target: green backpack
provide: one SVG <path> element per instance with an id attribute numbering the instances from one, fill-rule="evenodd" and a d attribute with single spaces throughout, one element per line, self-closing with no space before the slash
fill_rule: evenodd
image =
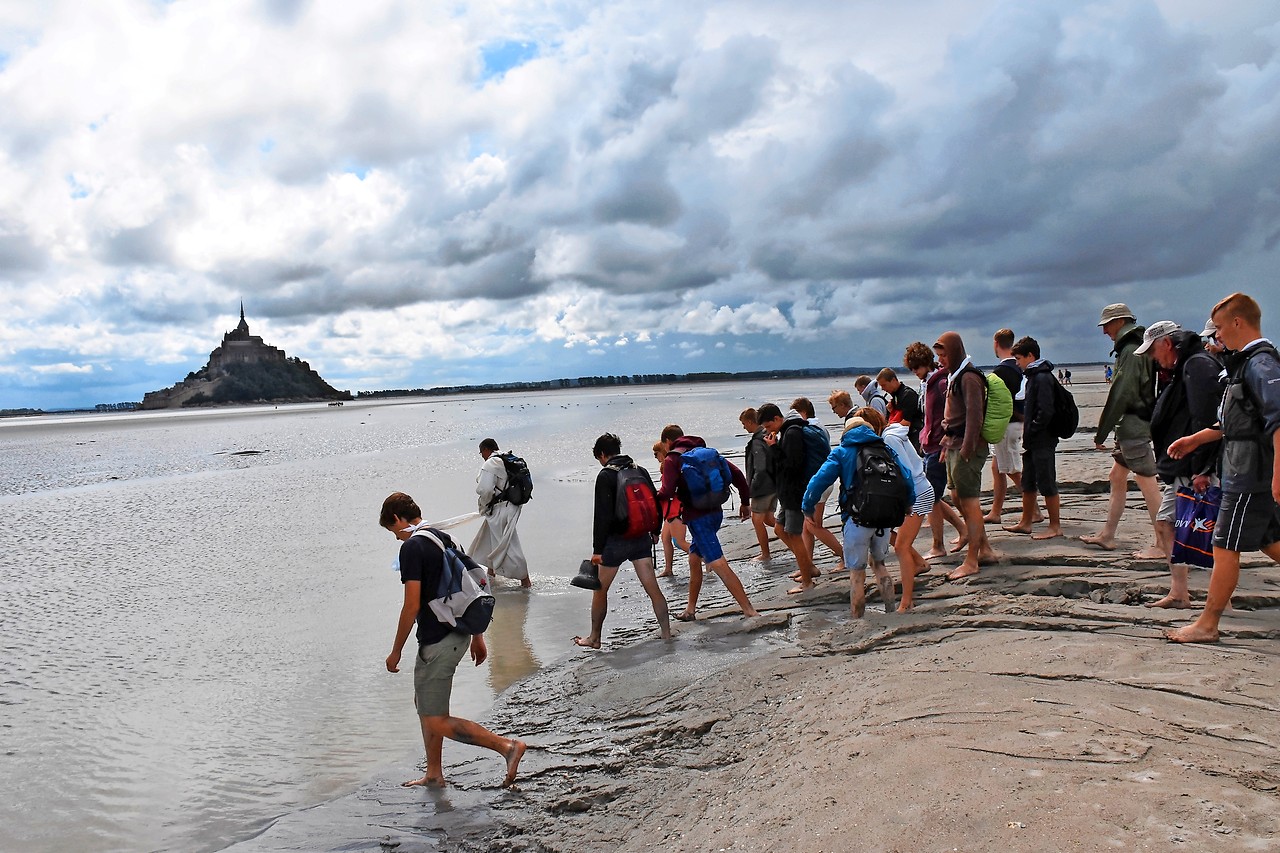
<path id="1" fill-rule="evenodd" d="M 982 438 L 990 444 L 996 444 L 1002 440 L 1013 414 L 1013 396 L 1009 389 L 999 376 L 993 372 L 986 375 L 987 395 L 982 431 Z"/>

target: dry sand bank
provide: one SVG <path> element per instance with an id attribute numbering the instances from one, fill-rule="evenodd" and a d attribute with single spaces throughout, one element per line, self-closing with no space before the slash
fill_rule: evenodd
<path id="1" fill-rule="evenodd" d="M 1039 543 L 987 526 L 1001 561 L 966 586 L 945 581 L 945 562 L 920 580 L 915 613 L 884 616 L 872 592 L 866 620 L 849 619 L 847 575 L 824 575 L 816 591 L 798 599 L 784 595 L 791 562 L 755 570 L 738 561 L 762 617 L 745 621 L 729 610 L 720 584 L 707 586 L 698 623 L 682 625 L 672 645 L 652 639 L 653 625 L 607 626 L 605 651 L 579 653 L 508 690 L 488 720 L 495 729 L 524 737 L 530 745 L 515 790 L 499 790 L 500 763 L 488 753 L 463 761 L 446 745 L 451 788 L 440 793 L 400 789 L 394 777 L 272 828 L 243 849 L 600 851 L 609 850 L 1092 850 L 1105 849 L 1270 850 L 1280 835 L 1280 714 L 1276 694 L 1280 623 L 1280 569 L 1251 554 L 1219 646 L 1174 646 L 1161 641 L 1161 628 L 1186 621 L 1191 612 L 1141 608 L 1167 588 L 1164 566 L 1128 557 L 1151 538 L 1140 493 L 1131 492 L 1116 552 L 1102 552 L 1072 538 L 1102 524 L 1108 459 L 1083 432 L 1064 445 L 1060 457 L 1065 538 Z M 745 556 L 755 548 L 749 525 L 725 525 L 727 550 Z M 1104 389 L 1077 386 L 1090 425 Z M 1192 572 L 1192 594 L 1202 602 L 1208 572 Z"/>

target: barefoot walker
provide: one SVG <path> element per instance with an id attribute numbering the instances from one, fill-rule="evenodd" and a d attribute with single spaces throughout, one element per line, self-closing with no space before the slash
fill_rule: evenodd
<path id="1" fill-rule="evenodd" d="M 1213 537 L 1214 563 L 1204 611 L 1193 624 L 1167 634 L 1175 642 L 1217 642 L 1219 621 L 1238 583 L 1241 552 L 1261 550 L 1274 560 L 1280 560 L 1280 438 L 1280 356 L 1271 342 L 1261 336 L 1261 311 L 1256 301 L 1242 293 L 1234 293 L 1215 305 L 1211 314 L 1220 341 L 1231 352 L 1226 358 L 1228 381 L 1221 408 L 1220 430 L 1209 428 L 1176 441 L 1168 448 L 1171 458 L 1183 458 L 1202 445 L 1222 438 L 1222 497 Z"/>
<path id="2" fill-rule="evenodd" d="M 522 741 L 501 737 L 471 721 L 451 716 L 449 712 L 452 681 L 458 663 L 469 648 L 471 657 L 478 667 L 487 658 L 487 649 L 483 634 L 471 635 L 454 630 L 449 624 L 439 621 L 427 603 L 433 592 L 423 596 L 423 590 L 436 591 L 444 565 L 444 552 L 427 538 L 413 534 L 424 527 L 419 506 L 405 493 L 394 493 L 385 499 L 378 523 L 402 542 L 399 554 L 399 570 L 405 590 L 392 650 L 385 662 L 388 672 L 398 673 L 403 647 L 416 621 L 418 645 L 414 670 L 414 697 L 426 751 L 426 771 L 423 777 L 403 783 L 407 786 L 443 786 L 442 747 L 444 738 L 488 748 L 500 754 L 507 762 L 503 786 L 512 784 L 526 746 Z M 446 547 L 453 547 L 452 540 L 443 532 L 430 530 L 431 534 Z"/>

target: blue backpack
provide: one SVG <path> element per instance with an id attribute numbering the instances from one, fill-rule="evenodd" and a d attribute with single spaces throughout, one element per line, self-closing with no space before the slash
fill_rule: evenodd
<path id="1" fill-rule="evenodd" d="M 688 502 L 692 507 L 702 510 L 714 510 L 722 506 L 729 497 L 732 480 L 732 476 L 727 462 L 714 448 L 695 448 L 681 452 L 680 465 L 680 473 L 688 494 Z"/>
<path id="2" fill-rule="evenodd" d="M 803 428 L 803 434 L 805 453 L 805 468 L 804 477 L 809 480 L 826 461 L 831 451 L 831 446 L 827 437 L 821 429 L 810 423 L 806 423 Z"/>

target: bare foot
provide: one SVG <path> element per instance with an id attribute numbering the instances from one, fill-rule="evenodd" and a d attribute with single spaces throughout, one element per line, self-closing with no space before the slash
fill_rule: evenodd
<path id="1" fill-rule="evenodd" d="M 1174 609 L 1189 609 L 1191 605 L 1189 598 L 1176 598 L 1171 595 L 1168 595 L 1158 601 L 1148 603 L 1144 606 L 1151 608 Z"/>
<path id="2" fill-rule="evenodd" d="M 1032 530 L 1030 526 L 1016 525 L 1018 526 L 1006 526 L 1002 529 L 1006 531 L 1017 534 L 1028 535 L 1032 534 Z"/>
<path id="3" fill-rule="evenodd" d="M 1219 641 L 1219 634 L 1217 630 L 1210 630 L 1198 628 L 1196 623 L 1179 629 L 1166 631 L 1165 636 L 1168 641 L 1178 643 L 1214 643 Z"/>
<path id="4" fill-rule="evenodd" d="M 753 606 L 752 608 L 746 609 L 743 610 L 743 617 L 746 618 L 757 617 L 761 615 Z"/>
<path id="5" fill-rule="evenodd" d="M 962 537 L 952 540 L 953 547 L 951 548 L 950 553 L 957 553 L 965 549 L 968 544 L 968 536 Z"/>
<path id="6" fill-rule="evenodd" d="M 502 783 L 502 787 L 509 787 L 514 781 L 516 776 L 519 763 L 527 748 L 526 744 L 522 741 L 518 740 L 513 740 L 512 745 L 508 750 L 505 755 L 507 767 L 507 772 Z"/>
<path id="7" fill-rule="evenodd" d="M 853 618 L 860 619 L 864 617 L 865 611 L 865 597 L 853 599 L 851 602 L 851 611 Z"/>
<path id="8" fill-rule="evenodd" d="M 1158 548 L 1152 546 L 1132 553 L 1132 558 L 1142 560 L 1168 560 L 1168 555 Z"/>
<path id="9" fill-rule="evenodd" d="M 949 581 L 956 581 L 979 574 L 979 567 L 966 562 L 946 576 Z"/>
<path id="10" fill-rule="evenodd" d="M 947 551 L 939 547 L 934 547 L 923 557 L 927 560 L 943 557 L 947 556 Z"/>
<path id="11" fill-rule="evenodd" d="M 577 646 L 586 648 L 599 649 L 601 648 L 601 643 L 599 639 L 592 640 L 591 638 L 587 637 L 574 636 L 573 643 Z"/>
<path id="12" fill-rule="evenodd" d="M 989 524 L 992 523 L 999 523 L 1001 519 L 999 514 L 992 511 L 982 517 L 984 522 Z"/>
<path id="13" fill-rule="evenodd" d="M 786 591 L 788 595 L 797 595 L 816 588 L 816 586 L 811 580 L 807 583 L 801 582 L 801 584 Z"/>
<path id="14" fill-rule="evenodd" d="M 769 554 L 762 554 L 751 558 L 748 562 L 754 564 L 766 564 L 772 561 Z"/>
<path id="15" fill-rule="evenodd" d="M 1032 534 L 1032 540 L 1046 540 L 1061 537 L 1063 536 L 1061 529 L 1050 528 L 1039 533 Z"/>
<path id="16" fill-rule="evenodd" d="M 446 787 L 447 783 L 443 776 L 435 777 L 425 774 L 422 778 L 411 780 L 401 783 L 401 787 L 434 787 L 441 788 Z"/>
<path id="17" fill-rule="evenodd" d="M 696 621 L 696 615 L 692 612 L 685 611 L 675 615 L 675 619 L 679 621 L 686 622 Z"/>
<path id="18" fill-rule="evenodd" d="M 989 548 L 980 552 L 978 556 L 978 566 L 984 566 L 995 565 L 999 563 L 999 556 Z"/>
<path id="19" fill-rule="evenodd" d="M 1038 513 L 1032 520 L 1032 523 L 1035 524 L 1044 522 L 1045 518 L 1043 514 Z"/>
<path id="20" fill-rule="evenodd" d="M 910 599 L 904 599 L 899 602 L 897 613 L 901 614 L 909 612 L 913 610 L 913 601 Z"/>
<path id="21" fill-rule="evenodd" d="M 1107 538 L 1103 538 L 1101 534 L 1092 534 L 1090 535 L 1082 535 L 1078 537 L 1079 541 L 1089 545 L 1095 545 L 1107 551 L 1114 551 L 1116 547 L 1114 540 Z"/>
<path id="22" fill-rule="evenodd" d="M 655 577 L 674 577 L 674 572 L 670 569 L 662 572 L 655 575 Z"/>
<path id="23" fill-rule="evenodd" d="M 789 575 L 790 579 L 797 582 L 803 582 L 803 575 L 800 570 Z M 821 576 L 821 572 L 815 568 L 815 569 L 811 575 L 811 579 L 815 579 Z"/>

